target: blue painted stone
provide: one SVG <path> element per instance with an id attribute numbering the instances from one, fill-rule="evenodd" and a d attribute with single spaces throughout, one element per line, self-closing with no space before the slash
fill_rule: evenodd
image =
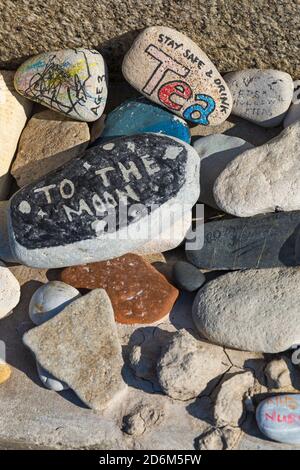
<path id="1" fill-rule="evenodd" d="M 190 144 L 191 138 L 189 128 L 187 124 L 183 119 L 164 109 L 159 106 L 152 103 L 144 97 L 132 99 L 126 101 L 110 113 L 107 117 L 104 130 L 100 138 L 95 141 L 94 146 L 105 140 L 121 136 L 126 136 L 150 132 L 164 134 L 170 136 L 176 137 Z"/>
<path id="2" fill-rule="evenodd" d="M 284 394 L 271 397 L 260 403 L 256 411 L 256 419 L 259 428 L 264 435 L 271 439 L 282 443 L 295 444 L 300 444 L 300 394 Z"/>

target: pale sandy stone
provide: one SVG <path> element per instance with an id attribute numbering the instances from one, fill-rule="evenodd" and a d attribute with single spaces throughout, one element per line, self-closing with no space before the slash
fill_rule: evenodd
<path id="1" fill-rule="evenodd" d="M 14 73 L 11 71 L 2 70 L 0 73 L 0 147 L 1 151 L 0 156 L 0 200 L 5 200 L 8 194 L 10 184 L 9 171 L 18 143 L 20 135 L 31 112 L 32 107 L 32 103 L 17 93 L 14 88 L 13 81 Z"/>
<path id="2" fill-rule="evenodd" d="M 154 26 L 145 29 L 136 39 L 124 59 L 122 67 L 123 75 L 128 82 L 148 98 L 172 111 L 187 120 L 198 124 L 209 125 L 217 125 L 225 121 L 231 112 L 232 100 L 230 92 L 225 82 L 213 64 L 204 52 L 189 38 L 176 30 L 162 26 Z"/>
<path id="3" fill-rule="evenodd" d="M 15 277 L 9 269 L 4 264 L 0 262 L 0 319 L 7 316 L 19 302 L 20 298 L 20 287 L 19 283 Z"/>
<path id="4" fill-rule="evenodd" d="M 17 155 L 12 166 L 11 172 L 20 188 L 38 179 L 72 159 L 78 156 L 87 148 L 90 138 L 89 128 L 86 122 L 73 121 L 62 115 L 50 110 L 45 110 L 34 115 L 29 121 L 24 129 L 20 138 Z"/>

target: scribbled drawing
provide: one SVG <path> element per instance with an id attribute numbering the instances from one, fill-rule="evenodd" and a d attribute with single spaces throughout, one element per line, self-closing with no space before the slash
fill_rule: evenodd
<path id="1" fill-rule="evenodd" d="M 81 117 L 81 107 L 89 106 L 92 112 L 97 116 L 97 111 L 103 100 L 101 95 L 103 91 L 103 87 L 97 87 L 95 96 L 91 95 L 88 90 L 87 83 L 92 76 L 89 63 L 85 52 L 81 50 L 76 52 L 81 56 L 76 63 L 70 63 L 65 60 L 62 64 L 59 60 L 56 54 L 51 55 L 48 61 L 43 64 L 42 70 L 39 70 L 30 78 L 29 85 L 25 91 L 25 95 L 29 96 L 36 101 L 41 102 L 65 114 L 75 113 Z M 98 83 L 102 83 L 103 79 L 105 79 L 105 75 L 98 77 Z M 31 68 L 36 68 L 34 63 Z"/>

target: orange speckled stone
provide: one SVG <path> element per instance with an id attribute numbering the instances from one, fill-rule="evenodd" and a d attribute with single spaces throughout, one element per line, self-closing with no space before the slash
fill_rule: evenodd
<path id="1" fill-rule="evenodd" d="M 4 363 L 0 363 L 0 384 L 2 384 L 8 380 L 10 378 L 11 374 L 11 369 L 9 365 Z"/>
<path id="2" fill-rule="evenodd" d="M 168 314 L 172 308 L 178 296 L 178 290 L 171 285 L 160 273 L 139 255 L 129 253 L 120 257 L 111 260 L 70 267 L 63 270 L 61 276 L 62 281 L 77 288 L 84 288 L 89 289 L 102 288 L 106 290 L 111 300 L 114 311 L 116 321 L 125 324 L 149 324 L 154 323 L 160 320 Z"/>

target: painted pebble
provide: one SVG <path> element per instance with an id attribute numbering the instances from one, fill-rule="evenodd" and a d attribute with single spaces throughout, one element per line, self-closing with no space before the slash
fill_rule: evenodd
<path id="1" fill-rule="evenodd" d="M 214 197 L 217 204 L 224 212 L 240 217 L 245 217 L 267 212 L 300 210 L 300 165 L 299 160 L 300 138 L 300 122 L 299 120 L 281 132 L 278 136 L 261 146 L 244 152 L 229 163 L 217 179 L 214 186 Z"/>
<path id="2" fill-rule="evenodd" d="M 279 125 L 282 121 L 291 103 L 293 92 L 293 82 L 290 75 L 282 71 L 274 70 L 247 69 L 242 71 L 231 72 L 225 75 L 224 78 L 231 92 L 233 99 L 232 113 L 257 124 L 264 127 L 274 127 Z"/>
<path id="3" fill-rule="evenodd" d="M 0 261 L 0 319 L 5 317 L 10 314 L 19 302 L 20 298 L 20 285 L 18 281 L 9 269 Z"/>
<path id="4" fill-rule="evenodd" d="M 270 439 L 283 443 L 294 444 L 300 444 L 300 394 L 285 394 L 283 395 L 277 395 L 266 399 L 260 403 L 256 411 L 256 421 L 261 432 Z"/>
<path id="5" fill-rule="evenodd" d="M 197 151 L 201 161 L 200 166 L 200 193 L 199 200 L 204 203 L 213 207 L 217 207 L 213 194 L 213 187 L 216 180 L 219 175 L 232 160 L 240 154 L 253 147 L 253 145 L 240 138 L 221 134 L 216 134 L 198 139 L 193 144 L 193 146 Z"/>
<path id="6" fill-rule="evenodd" d="M 296 121 L 300 120 L 300 80 L 298 80 L 294 82 L 294 92 L 292 100 L 292 103 L 286 115 L 283 123 L 283 127 L 285 128 L 289 126 L 295 122 Z"/>
<path id="7" fill-rule="evenodd" d="M 107 74 L 105 62 L 101 54 L 95 50 L 79 48 L 81 49 L 67 49 L 39 54 L 27 60 L 17 69 L 14 80 L 16 90 L 22 95 L 47 107 L 64 114 L 74 119 L 88 122 L 97 120 L 103 113 L 107 97 Z"/>
<path id="8" fill-rule="evenodd" d="M 47 321 L 55 316 L 65 308 L 70 303 L 81 295 L 77 289 L 69 285 L 59 281 L 50 281 L 37 289 L 31 299 L 29 306 L 29 316 L 35 325 L 39 325 Z"/>
<path id="9" fill-rule="evenodd" d="M 157 133 L 172 136 L 189 143 L 191 139 L 188 125 L 184 120 L 176 116 L 160 106 L 154 104 L 144 97 L 128 100 L 112 111 L 107 117 L 104 130 L 100 138 L 96 141 L 94 145 L 104 140 L 125 135 L 131 135 L 149 132 Z"/>
<path id="10" fill-rule="evenodd" d="M 179 261 L 174 264 L 173 269 L 173 274 L 174 280 L 177 286 L 182 289 L 187 291 L 192 292 L 199 289 L 203 285 L 205 281 L 205 276 L 201 272 L 201 271 L 191 264 L 183 261 Z"/>
<path id="11" fill-rule="evenodd" d="M 101 288 L 106 290 L 111 300 L 113 307 L 116 321 L 120 323 L 133 324 L 150 324 L 158 321 L 165 317 L 171 310 L 178 296 L 178 290 L 171 285 L 158 271 L 140 256 L 130 253 L 118 258 L 101 262 L 67 268 L 62 271 L 61 277 L 63 281 L 77 288 L 83 288 L 90 289 Z"/>
<path id="12" fill-rule="evenodd" d="M 231 94 L 225 82 L 213 64 L 204 52 L 190 39 L 176 30 L 162 26 L 147 27 L 136 39 L 131 48 L 126 55 L 123 62 L 122 69 L 125 79 L 141 93 L 156 103 L 163 106 L 187 120 L 196 124 L 209 125 L 216 125 L 226 120 L 231 112 L 232 104 Z"/>
<path id="13" fill-rule="evenodd" d="M 188 242 L 186 253 L 187 259 L 198 268 L 217 270 L 228 270 L 256 268 L 268 268 L 284 266 L 300 266 L 300 211 L 293 211 L 289 212 L 281 212 L 242 218 L 223 219 L 210 222 L 204 224 L 204 242 L 201 249 L 188 249 Z M 195 235 L 203 236 L 203 225 L 199 225 Z"/>
<path id="14" fill-rule="evenodd" d="M 57 391 L 55 392 L 60 392 L 69 389 L 68 385 L 64 382 L 57 379 L 40 365 L 37 361 L 36 363 L 37 367 L 37 371 L 40 379 L 44 386 L 50 390 Z"/>
<path id="15" fill-rule="evenodd" d="M 156 134 L 142 134 L 134 136 L 120 138 L 88 150 L 81 156 L 72 160 L 62 167 L 46 176 L 38 182 L 21 189 L 11 199 L 8 219 L 9 245 L 16 260 L 28 266 L 49 268 L 69 266 L 112 258 L 137 249 L 170 228 L 171 220 L 180 220 L 193 206 L 199 197 L 199 158 L 196 151 L 186 143 L 177 139 Z"/>

